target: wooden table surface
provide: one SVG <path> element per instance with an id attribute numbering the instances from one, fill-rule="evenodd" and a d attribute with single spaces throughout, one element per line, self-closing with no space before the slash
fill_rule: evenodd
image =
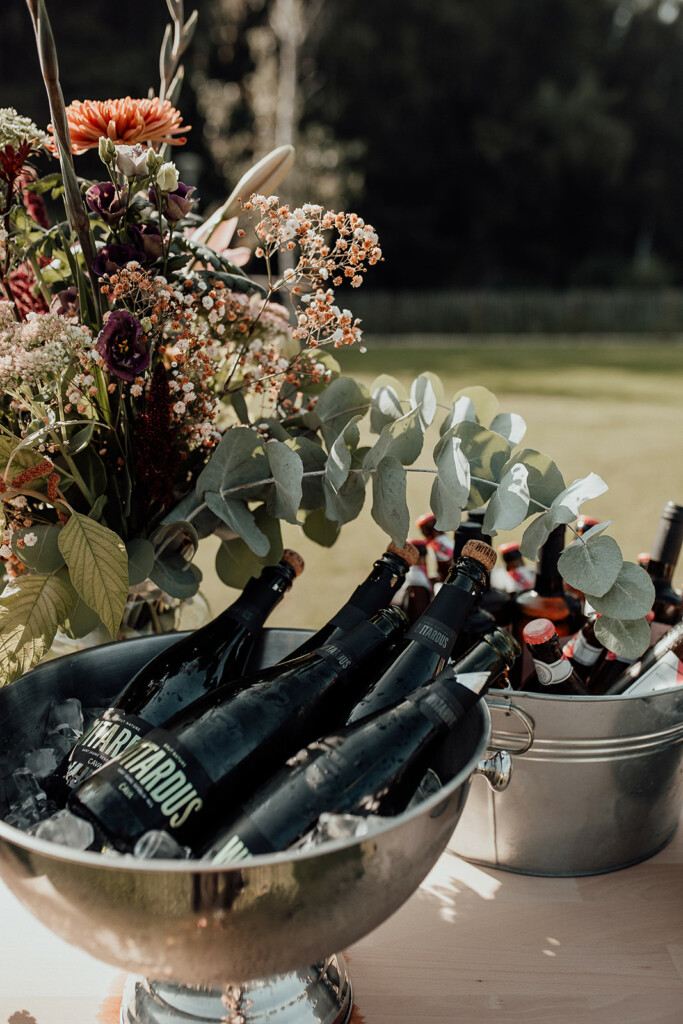
<path id="1" fill-rule="evenodd" d="M 574 879 L 533 878 L 472 865 L 447 851 L 414 896 L 384 925 L 345 952 L 356 996 L 352 1024 L 620 1024 L 683 1024 L 683 827 L 668 847 L 641 865 L 602 875 Z M 67 945 L 29 915 L 0 882 L 0 1024 L 117 1024 L 124 974 Z"/>

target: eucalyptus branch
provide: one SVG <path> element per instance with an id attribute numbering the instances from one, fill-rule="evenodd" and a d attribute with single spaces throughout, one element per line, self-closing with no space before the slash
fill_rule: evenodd
<path id="1" fill-rule="evenodd" d="M 78 182 L 73 163 L 70 132 L 60 83 L 57 56 L 53 35 L 43 0 L 26 0 L 33 24 L 42 73 L 48 97 L 52 122 L 65 192 L 65 203 L 70 224 L 79 242 L 91 282 L 98 330 L 102 320 L 99 287 L 99 283 L 92 269 L 94 252 L 89 219 L 84 207 Z"/>

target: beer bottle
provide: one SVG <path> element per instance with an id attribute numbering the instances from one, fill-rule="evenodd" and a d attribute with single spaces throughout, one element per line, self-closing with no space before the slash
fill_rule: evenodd
<path id="1" fill-rule="evenodd" d="M 560 695 L 585 695 L 588 691 L 574 669 L 571 663 L 562 650 L 555 625 L 550 619 L 540 618 L 525 624 L 523 638 L 533 658 L 534 671 L 524 680 L 520 688 L 526 692 Z"/>

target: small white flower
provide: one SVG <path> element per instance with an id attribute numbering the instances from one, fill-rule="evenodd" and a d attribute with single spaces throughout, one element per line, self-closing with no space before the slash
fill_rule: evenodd
<path id="1" fill-rule="evenodd" d="M 179 179 L 178 170 L 172 162 L 166 162 L 160 167 L 157 173 L 157 183 L 160 189 L 164 192 L 174 192 L 177 187 Z"/>
<path id="2" fill-rule="evenodd" d="M 24 545 L 28 547 L 32 547 L 37 543 L 38 539 L 37 535 L 32 532 L 24 535 Z"/>
<path id="3" fill-rule="evenodd" d="M 186 406 L 184 402 L 178 400 L 173 407 L 173 411 L 178 415 L 184 414 L 186 410 Z"/>
<path id="4" fill-rule="evenodd" d="M 141 396 L 143 390 L 139 384 L 133 384 L 130 388 L 130 394 L 136 398 Z"/>
<path id="5" fill-rule="evenodd" d="M 214 304 L 214 300 L 208 295 L 202 298 L 202 306 L 208 310 L 212 309 Z"/>
<path id="6" fill-rule="evenodd" d="M 6 559 L 11 557 L 13 553 L 11 549 L 8 545 L 3 544 L 0 548 L 0 558 Z"/>

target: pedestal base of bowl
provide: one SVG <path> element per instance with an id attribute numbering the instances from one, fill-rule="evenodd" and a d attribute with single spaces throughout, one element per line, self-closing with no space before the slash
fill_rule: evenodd
<path id="1" fill-rule="evenodd" d="M 263 979 L 257 979 L 243 985 L 231 984 L 221 988 L 186 987 L 130 975 L 125 985 L 121 1007 L 120 1024 L 348 1024 L 353 1005 L 352 990 L 344 959 L 339 953 L 314 966 Z"/>

